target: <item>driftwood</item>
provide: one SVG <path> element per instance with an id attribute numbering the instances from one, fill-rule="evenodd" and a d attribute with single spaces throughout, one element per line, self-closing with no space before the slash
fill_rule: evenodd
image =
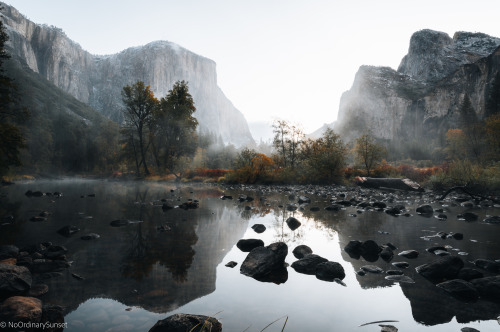
<path id="1" fill-rule="evenodd" d="M 468 195 L 473 199 L 476 200 L 476 199 L 481 200 L 490 200 L 495 203 L 500 204 L 500 201 L 495 199 L 478 194 L 472 193 L 464 186 L 457 186 L 449 189 L 437 200 L 442 200 L 446 198 L 451 192 L 460 190 L 461 191 Z"/>
<path id="2" fill-rule="evenodd" d="M 384 188 L 400 190 L 407 191 L 415 191 L 422 192 L 425 190 L 419 186 L 417 183 L 410 180 L 406 178 L 380 178 L 360 177 L 356 177 L 356 181 L 358 185 L 369 188 L 373 188 L 378 189 Z"/>

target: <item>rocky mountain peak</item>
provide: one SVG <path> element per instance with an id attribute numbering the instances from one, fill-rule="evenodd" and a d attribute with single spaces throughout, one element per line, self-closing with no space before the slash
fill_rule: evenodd
<path id="1" fill-rule="evenodd" d="M 492 53 L 500 44 L 500 39 L 482 33 L 456 32 L 453 38 L 449 37 L 447 33 L 426 29 L 415 32 L 411 37 L 408 53 L 402 60 L 397 72 L 408 75 L 414 79 L 426 82 L 436 82 L 453 73 L 461 66 L 475 62 L 480 58 Z"/>

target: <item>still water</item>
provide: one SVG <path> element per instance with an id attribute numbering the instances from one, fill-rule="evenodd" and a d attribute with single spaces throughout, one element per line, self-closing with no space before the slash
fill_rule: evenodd
<path id="1" fill-rule="evenodd" d="M 434 259 L 425 249 L 435 245 L 444 245 L 456 256 L 460 252 L 467 266 L 476 258 L 500 259 L 500 225 L 485 224 L 480 221 L 487 215 L 500 215 L 500 208 L 476 208 L 471 211 L 479 215 L 479 222 L 467 222 L 457 219 L 457 214 L 470 210 L 453 203 L 452 196 L 443 202 L 434 202 L 429 195 L 387 193 L 343 188 L 271 188 L 224 188 L 212 185 L 178 185 L 170 183 L 119 182 L 96 180 L 67 180 L 21 183 L 0 189 L 0 217 L 14 215 L 15 223 L 0 226 L 0 244 L 13 244 L 19 247 L 49 241 L 67 248 L 71 267 L 60 276 L 42 281 L 49 286 L 49 292 L 41 297 L 43 302 L 65 307 L 67 331 L 147 331 L 159 320 L 176 313 L 214 315 L 222 322 L 224 331 L 260 331 L 273 322 L 265 331 L 281 331 L 287 316 L 285 331 L 380 331 L 378 324 L 358 326 L 368 322 L 388 320 L 401 331 L 457 331 L 466 326 L 483 331 L 499 331 L 500 305 L 484 301 L 467 304 L 454 299 L 417 274 L 413 268 Z M 286 242 L 289 253 L 285 261 L 290 265 L 296 260 L 291 252 L 298 245 L 307 244 L 314 253 L 342 264 L 346 273 L 345 287 L 337 283 L 321 281 L 310 275 L 299 274 L 289 266 L 287 282 L 279 284 L 260 282 L 239 273 L 239 267 L 247 255 L 236 247 L 237 240 L 250 238 L 262 239 L 266 245 L 279 241 Z M 370 238 L 383 245 L 389 241 L 398 247 L 395 253 L 413 248 L 421 253 L 415 260 L 397 256 L 389 263 L 379 259 L 375 263 L 349 257 L 342 249 L 351 240 L 365 241 Z M 341 193 L 367 201 L 381 200 L 393 204 L 404 204 L 411 216 L 394 217 L 383 212 L 363 211 L 351 206 L 336 212 L 323 210 Z M 391 282 L 384 279 L 385 274 L 369 274 L 360 277 L 355 273 L 364 265 L 376 265 L 385 270 L 394 269 L 391 262 L 406 261 L 411 264 L 403 273 L 416 281 L 412 284 Z M 415 207 L 431 201 L 434 208 L 442 208 L 449 218 L 445 221 L 416 215 Z M 298 194 L 305 194 L 312 199 L 311 204 L 295 211 L 287 211 L 287 205 L 296 201 Z M 199 201 L 199 208 L 186 210 L 176 208 L 165 211 L 161 208 L 165 201 L 173 207 L 190 199 Z M 442 239 L 434 235 L 439 231 L 464 233 L 464 240 Z M 70 237 L 61 236 L 56 231 L 67 224 L 76 226 L 81 230 Z M 62 196 L 26 197 L 26 190 L 49 192 L 62 192 Z M 117 219 L 143 221 L 122 227 L 111 227 L 110 222 Z M 284 221 L 292 215 L 303 224 L 293 232 Z M 45 222 L 28 221 L 42 211 L 51 213 Z M 255 224 L 264 224 L 268 229 L 259 235 L 250 228 Z M 84 241 L 80 237 L 89 233 L 100 234 L 98 239 Z M 241 202 L 237 199 L 243 193 L 255 199 Z M 225 266 L 230 260 L 239 263 L 234 269 Z M 221 200 L 223 194 L 232 195 L 233 199 Z M 309 209 L 313 206 L 321 208 L 316 213 Z M 83 280 L 75 279 L 72 274 L 81 275 Z"/>

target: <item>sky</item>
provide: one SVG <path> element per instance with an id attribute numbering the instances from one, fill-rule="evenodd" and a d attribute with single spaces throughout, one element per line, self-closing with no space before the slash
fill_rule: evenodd
<path id="1" fill-rule="evenodd" d="M 457 31 L 481 32 L 500 38 L 500 26 L 498 19 L 500 0 L 421 0 L 417 1 L 367 0 L 247 0 L 144 0 L 140 1 L 120 0 L 11 0 L 4 2 L 13 6 L 35 23 L 52 25 L 63 29 L 66 35 L 92 54 L 114 54 L 129 47 L 143 45 L 156 40 L 167 40 L 217 62 L 218 84 L 225 94 L 244 115 L 253 130 L 254 138 L 259 139 L 259 124 L 265 123 L 268 128 L 274 119 L 281 119 L 300 125 L 306 134 L 336 120 L 341 94 L 351 88 L 357 69 L 362 65 L 386 66 L 396 69 L 407 52 L 411 35 L 422 28 L 446 32 L 451 36 Z"/>

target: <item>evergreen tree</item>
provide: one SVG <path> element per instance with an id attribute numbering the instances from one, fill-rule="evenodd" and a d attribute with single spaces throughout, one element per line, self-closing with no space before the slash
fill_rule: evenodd
<path id="1" fill-rule="evenodd" d="M 494 114 L 500 113 L 500 70 L 496 75 L 491 84 L 490 87 L 487 100 L 486 102 L 485 109 L 486 117 L 490 116 Z"/>

